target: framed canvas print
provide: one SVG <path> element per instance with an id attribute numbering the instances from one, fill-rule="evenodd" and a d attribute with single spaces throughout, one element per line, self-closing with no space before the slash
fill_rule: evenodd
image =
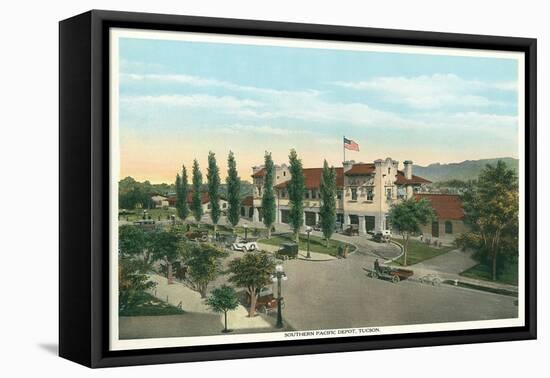
<path id="1" fill-rule="evenodd" d="M 536 41 L 532 39 L 101 11 L 92 11 L 60 22 L 60 355 L 88 366 L 97 367 L 527 339 L 536 338 L 536 96 Z"/>

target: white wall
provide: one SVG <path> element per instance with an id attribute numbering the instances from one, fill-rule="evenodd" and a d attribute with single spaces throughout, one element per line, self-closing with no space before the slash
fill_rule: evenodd
<path id="1" fill-rule="evenodd" d="M 113 377 L 118 376 L 147 377 L 178 376 L 192 377 L 210 375 L 220 377 L 258 375 L 265 377 L 292 377 L 303 369 L 310 376 L 328 377 L 343 376 L 365 377 L 393 375 L 398 371 L 408 377 L 468 377 L 483 376 L 516 377 L 528 371 L 547 374 L 546 358 L 550 348 L 548 326 L 548 301 L 539 296 L 540 341 L 471 345 L 294 357 L 158 366 L 90 371 L 54 356 L 57 340 L 57 203 L 58 189 L 57 80 L 58 48 L 57 21 L 94 8 L 333 24 L 534 37 L 539 38 L 539 145 L 548 144 L 547 110 L 550 60 L 548 56 L 550 33 L 544 1 L 464 0 L 451 2 L 438 0 L 362 1 L 302 1 L 292 0 L 262 1 L 252 0 L 212 1 L 206 0 L 132 1 L 81 0 L 77 1 L 6 1 L 2 5 L 0 90 L 3 94 L 0 119 L 1 198 L 12 197 L 15 190 L 20 198 L 31 199 L 40 192 L 38 204 L 29 208 L 18 201 L 4 202 L 1 211 L 2 292 L 0 318 L 1 356 L 0 375 L 7 377 L 56 375 L 60 377 L 91 376 Z M 539 238 L 539 266 L 549 266 L 548 242 Z M 550 211 L 548 196 L 539 195 L 539 214 Z M 550 151 L 539 152 L 539 167 L 548 164 Z M 541 277 L 539 281 L 539 293 L 547 293 L 549 280 Z M 540 175 L 539 188 L 550 186 L 549 175 Z M 539 234 L 550 227 L 548 220 L 540 218 Z M 35 227 L 26 226 L 32 215 L 41 220 Z"/>

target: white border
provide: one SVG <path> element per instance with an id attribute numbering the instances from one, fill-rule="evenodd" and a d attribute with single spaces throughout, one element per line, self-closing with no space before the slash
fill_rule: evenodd
<path id="1" fill-rule="evenodd" d="M 305 338 L 310 339 L 355 336 L 362 330 L 366 331 L 360 335 L 371 335 L 443 331 L 524 326 L 525 302 L 525 228 L 524 216 L 525 212 L 525 155 L 524 144 L 525 122 L 525 58 L 523 53 L 502 51 L 428 47 L 381 44 L 264 37 L 221 35 L 214 34 L 111 28 L 109 37 L 110 45 L 110 203 L 110 276 L 109 280 L 110 294 L 109 323 L 110 327 L 109 344 L 110 350 L 123 350 L 200 345 L 227 344 L 266 341 L 278 341 Z M 493 320 L 378 327 L 371 327 L 335 330 L 334 335 L 316 335 L 314 330 L 311 336 L 305 331 L 209 336 L 119 340 L 118 296 L 118 217 L 112 215 L 118 213 L 118 182 L 120 169 L 119 132 L 119 38 L 149 39 L 271 46 L 382 52 L 434 55 L 515 59 L 518 63 L 518 91 L 519 195 L 519 233 L 518 318 Z"/>

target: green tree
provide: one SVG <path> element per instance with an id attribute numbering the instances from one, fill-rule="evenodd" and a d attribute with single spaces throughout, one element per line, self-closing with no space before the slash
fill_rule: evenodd
<path id="1" fill-rule="evenodd" d="M 126 257 L 130 257 L 134 256 L 141 255 L 146 247 L 146 235 L 142 228 L 132 225 L 123 225 L 119 227 L 119 238 L 118 236 L 119 250 L 121 256 Z"/>
<path id="2" fill-rule="evenodd" d="M 435 217 L 433 209 L 429 201 L 425 199 L 418 200 L 411 198 L 400 203 L 392 205 L 392 206 L 388 215 L 388 220 L 393 228 L 394 227 L 400 232 L 404 234 L 405 238 L 403 260 L 403 265 L 407 265 L 407 257 L 409 240 L 410 234 L 419 233 L 420 231 L 420 226 L 432 221 Z"/>
<path id="3" fill-rule="evenodd" d="M 191 206 L 191 210 L 196 221 L 200 223 L 203 213 L 201 198 L 202 192 L 201 194 L 202 186 L 202 174 L 200 170 L 199 165 L 195 158 L 193 165 L 192 180 L 193 189 Z"/>
<path id="4" fill-rule="evenodd" d="M 303 172 L 302 162 L 298 157 L 296 151 L 292 149 L 289 156 L 289 169 L 291 177 L 288 184 L 289 204 L 290 204 L 289 217 L 290 224 L 294 234 L 297 243 L 299 243 L 299 233 L 300 229 L 303 224 L 303 200 L 305 192 L 305 180 Z"/>
<path id="5" fill-rule="evenodd" d="M 235 289 L 229 286 L 223 285 L 220 287 L 216 288 L 212 291 L 211 295 L 206 302 L 209 307 L 215 312 L 220 313 L 224 313 L 224 328 L 222 332 L 226 333 L 230 331 L 227 325 L 227 315 L 228 311 L 234 310 L 238 307 L 239 303 Z"/>
<path id="6" fill-rule="evenodd" d="M 320 216 L 321 228 L 326 241 L 327 248 L 329 247 L 330 239 L 334 233 L 336 220 L 336 174 L 334 168 L 329 168 L 327 161 L 325 159 L 323 167 L 323 170 L 320 188 L 321 203 L 320 210 Z"/>
<path id="7" fill-rule="evenodd" d="M 262 204 L 263 222 L 267 229 L 267 238 L 269 239 L 271 236 L 271 230 L 275 221 L 276 211 L 276 205 L 274 191 L 273 186 L 274 182 L 274 178 L 275 172 L 274 165 L 271 154 L 266 152 L 264 157 L 264 161 L 266 173 L 264 180 L 264 185 L 262 197 Z"/>
<path id="8" fill-rule="evenodd" d="M 188 189 L 188 181 L 187 172 L 184 164 L 182 167 L 182 173 L 180 177 L 179 173 L 176 177 L 176 184 L 175 182 L 176 190 L 176 206 L 178 217 L 183 220 L 187 218 L 189 214 L 189 208 L 187 203 Z"/>
<path id="9" fill-rule="evenodd" d="M 192 289 L 200 293 L 202 298 L 206 297 L 208 285 L 221 273 L 221 259 L 227 256 L 227 253 L 211 244 L 205 243 L 194 243 L 192 244 L 188 244 L 183 253 L 184 260 L 188 267 L 188 281 Z"/>
<path id="10" fill-rule="evenodd" d="M 497 265 L 499 256 L 504 252 L 517 255 L 517 237 L 519 204 L 517 175 L 513 169 L 508 168 L 504 162 L 499 160 L 495 165 L 487 165 L 480 174 L 478 179 L 463 195 L 463 203 L 465 214 L 465 220 L 472 230 L 458 242 L 467 240 L 488 257 L 491 263 L 492 279 L 497 280 Z"/>
<path id="11" fill-rule="evenodd" d="M 177 261 L 180 256 L 181 248 L 181 241 L 178 233 L 171 229 L 169 230 L 157 230 L 149 234 L 150 241 L 149 242 L 149 247 L 153 261 L 164 261 L 166 267 L 167 279 L 170 284 L 173 279 L 172 264 Z"/>
<path id="12" fill-rule="evenodd" d="M 255 309 L 258 295 L 261 288 L 271 283 L 271 275 L 275 268 L 275 264 L 267 253 L 248 253 L 242 257 L 232 260 L 229 264 L 229 271 L 233 275 L 228 279 L 238 287 L 244 288 L 249 296 L 250 300 L 249 317 L 255 316 Z"/>
<path id="13" fill-rule="evenodd" d="M 241 181 L 238 175 L 235 158 L 233 152 L 230 151 L 228 157 L 228 172 L 226 180 L 227 188 L 227 196 L 228 202 L 227 219 L 233 227 L 237 226 L 240 218 L 240 212 L 241 200 L 240 193 Z"/>
<path id="14" fill-rule="evenodd" d="M 155 287 L 156 283 L 150 281 L 147 275 L 142 270 L 142 264 L 137 260 L 131 257 L 119 254 L 118 278 L 119 300 L 119 312 L 123 312 L 128 308 L 132 306 L 138 302 L 138 299 L 144 291 L 149 290 Z"/>
<path id="15" fill-rule="evenodd" d="M 216 160 L 214 152 L 209 152 L 208 159 L 207 179 L 208 185 L 208 194 L 211 207 L 210 215 L 212 222 L 214 226 L 214 234 L 217 230 L 217 225 L 219 221 L 221 213 L 219 200 L 220 196 L 219 195 L 220 182 L 219 169 Z"/>

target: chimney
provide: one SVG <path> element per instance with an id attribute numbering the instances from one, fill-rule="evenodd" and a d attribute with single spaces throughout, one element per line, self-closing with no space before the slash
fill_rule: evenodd
<path id="1" fill-rule="evenodd" d="M 349 161 L 344 161 L 343 164 L 343 171 L 345 172 L 352 168 L 352 167 L 355 163 L 354 159 Z"/>
<path id="2" fill-rule="evenodd" d="M 409 180 L 412 179 L 412 170 L 413 162 L 409 160 L 405 160 L 407 161 L 404 161 L 404 172 L 405 178 Z"/>

